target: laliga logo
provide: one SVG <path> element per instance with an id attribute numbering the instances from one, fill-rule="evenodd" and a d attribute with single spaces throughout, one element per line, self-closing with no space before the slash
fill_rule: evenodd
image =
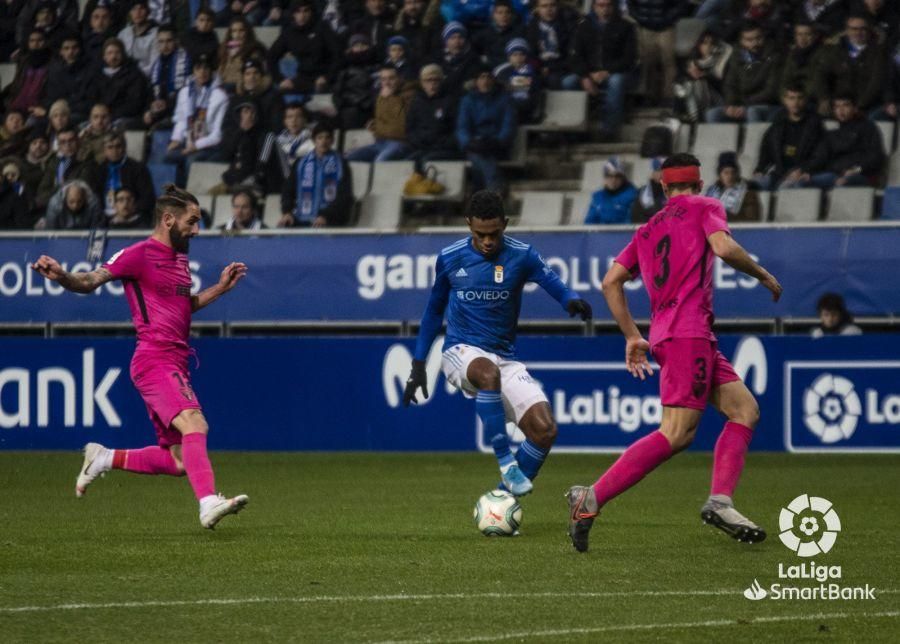
<path id="1" fill-rule="evenodd" d="M 803 405 L 804 411 L 804 422 L 809 430 L 827 444 L 850 438 L 855 431 L 862 408 L 861 402 L 852 382 L 843 377 L 826 373 L 819 376 L 805 392 Z"/>
<path id="2" fill-rule="evenodd" d="M 804 494 L 793 499 L 787 507 L 782 509 L 779 518 L 780 539 L 784 545 L 801 557 L 809 557 L 830 552 L 841 529 L 841 522 L 830 501 L 821 497 L 811 497 Z"/>

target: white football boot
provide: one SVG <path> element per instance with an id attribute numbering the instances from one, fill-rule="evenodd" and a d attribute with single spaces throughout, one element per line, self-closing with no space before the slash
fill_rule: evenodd
<path id="1" fill-rule="evenodd" d="M 230 514 L 235 514 L 241 511 L 245 507 L 249 500 L 248 495 L 238 495 L 232 498 L 227 498 L 220 494 L 213 496 L 205 497 L 200 503 L 200 522 L 203 527 L 209 529 L 213 529 L 222 518 Z"/>
<path id="2" fill-rule="evenodd" d="M 87 443 L 83 449 L 84 457 L 82 466 L 76 481 L 76 496 L 80 498 L 84 496 L 87 487 L 97 478 L 103 475 L 112 468 L 112 451 L 97 443 Z"/>

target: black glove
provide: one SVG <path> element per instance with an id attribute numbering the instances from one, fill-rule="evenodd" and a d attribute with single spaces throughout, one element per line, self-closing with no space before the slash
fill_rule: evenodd
<path id="1" fill-rule="evenodd" d="M 570 317 L 574 317 L 576 315 L 580 315 L 582 321 L 586 321 L 592 319 L 592 308 L 586 300 L 580 299 L 573 299 L 568 302 L 566 309 L 570 315 Z"/>
<path id="2" fill-rule="evenodd" d="M 429 398 L 425 361 L 413 360 L 410 375 L 406 383 L 403 399 L 404 406 L 409 406 L 410 402 L 418 403 L 416 396 L 417 389 L 421 387 L 425 399 Z"/>

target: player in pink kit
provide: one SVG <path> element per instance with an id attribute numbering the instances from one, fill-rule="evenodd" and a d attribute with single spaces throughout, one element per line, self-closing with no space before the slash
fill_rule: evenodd
<path id="1" fill-rule="evenodd" d="M 222 272 L 218 283 L 192 296 L 188 259 L 189 241 L 199 232 L 200 208 L 194 195 L 169 185 L 157 201 L 155 212 L 156 227 L 150 237 L 116 253 L 101 268 L 87 273 L 69 273 L 52 257 L 42 256 L 31 266 L 41 275 L 76 293 L 87 293 L 112 280 L 122 280 L 137 333 L 137 345 L 131 364 L 131 378 L 144 400 L 157 434 L 158 445 L 126 450 L 109 449 L 97 443 L 88 443 L 84 450 L 84 462 L 76 482 L 76 496 L 82 497 L 90 483 L 110 469 L 120 469 L 143 474 L 181 476 L 186 474 L 199 502 L 201 526 L 212 529 L 224 516 L 239 512 L 248 502 L 246 494 L 228 498 L 216 493 L 213 471 L 207 454 L 207 424 L 190 383 L 188 364 L 192 351 L 188 344 L 191 315 L 233 288 L 247 272 L 243 263 L 231 263 Z"/>
<path id="2" fill-rule="evenodd" d="M 703 521 L 721 529 L 739 541 L 751 543 L 765 540 L 765 531 L 735 510 L 732 499 L 759 414 L 757 402 L 718 348 L 713 332 L 712 287 L 714 256 L 758 280 L 778 301 L 783 287 L 731 237 L 722 203 L 699 195 L 702 188 L 698 160 L 689 154 L 676 154 L 663 163 L 662 183 L 669 199 L 665 207 L 640 228 L 610 268 L 603 281 L 603 292 L 613 315 L 626 338 L 626 367 L 631 374 L 643 380 L 654 373 L 646 355 L 651 352 L 661 367 L 660 390 L 663 414 L 660 428 L 631 445 L 593 486 L 573 486 L 567 493 L 570 514 L 569 534 L 576 551 L 588 550 L 588 535 L 596 516 L 605 504 L 631 487 L 672 456 L 690 446 L 707 403 L 711 403 L 728 419 L 714 449 L 711 495 L 700 512 Z M 630 313 L 624 291 L 624 283 L 641 275 L 651 303 L 650 342 L 642 337 Z"/>

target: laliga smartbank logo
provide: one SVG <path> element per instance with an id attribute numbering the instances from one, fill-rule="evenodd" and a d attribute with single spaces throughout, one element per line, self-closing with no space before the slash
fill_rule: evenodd
<path id="1" fill-rule="evenodd" d="M 863 586 L 843 586 L 835 580 L 843 579 L 843 571 L 841 565 L 821 565 L 811 560 L 792 565 L 778 564 L 777 575 L 779 580 L 788 580 L 773 583 L 767 588 L 762 586 L 756 578 L 743 593 L 744 597 L 753 601 L 759 601 L 764 599 L 822 601 L 875 599 L 874 589 L 867 584 Z M 781 510 L 779 518 L 780 541 L 798 557 L 807 558 L 828 553 L 832 550 L 842 527 L 839 517 L 831 502 L 825 498 L 804 494 L 797 497 Z"/>

